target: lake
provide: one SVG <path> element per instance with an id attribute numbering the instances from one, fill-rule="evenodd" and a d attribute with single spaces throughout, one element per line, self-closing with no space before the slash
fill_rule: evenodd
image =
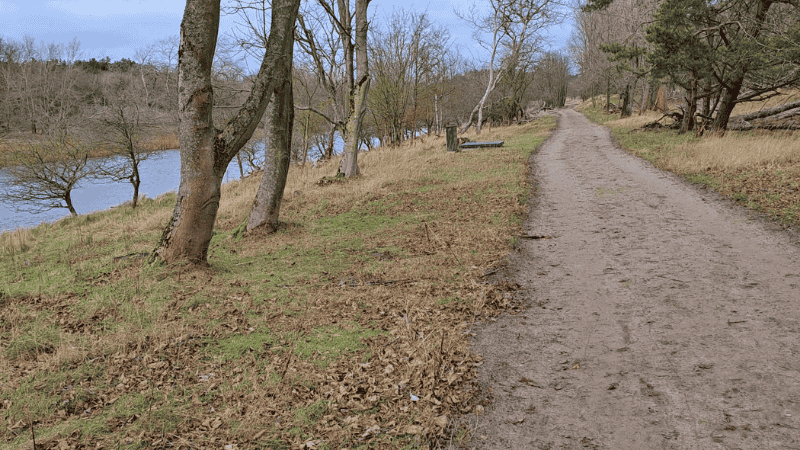
<path id="1" fill-rule="evenodd" d="M 139 193 L 151 198 L 170 191 L 177 191 L 180 183 L 180 152 L 176 149 L 156 153 L 140 164 L 141 183 Z M 99 180 L 94 182 L 83 181 L 79 187 L 72 192 L 73 205 L 79 214 L 102 210 L 118 205 L 131 199 L 133 194 L 132 185 L 128 182 L 109 183 Z M 43 222 L 52 222 L 69 215 L 68 209 L 62 208 L 53 209 L 36 214 L 15 211 L 13 206 L 0 202 L 0 232 L 23 228 L 35 227 Z M 235 157 L 226 171 L 224 182 L 241 178 Z M 0 168 L 0 190 L 9 183 L 8 176 Z"/>

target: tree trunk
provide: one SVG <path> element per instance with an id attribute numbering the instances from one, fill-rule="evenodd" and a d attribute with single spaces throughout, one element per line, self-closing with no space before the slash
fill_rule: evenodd
<path id="1" fill-rule="evenodd" d="M 731 114 L 735 106 L 744 81 L 744 76 L 742 73 L 729 83 L 728 88 L 724 88 L 722 99 L 716 117 L 712 123 L 711 130 L 718 133 L 723 133 L 727 128 Z"/>
<path id="2" fill-rule="evenodd" d="M 727 83 L 727 87 L 725 87 L 721 105 L 716 117 L 711 126 L 711 130 L 718 133 L 724 133 L 727 128 L 731 114 L 736 104 L 749 68 L 747 62 L 738 67 L 733 76 Z M 768 12 L 770 8 L 773 4 L 773 0 L 757 0 L 754 5 L 756 9 L 753 19 L 746 32 L 751 38 L 758 38 Z"/>
<path id="3" fill-rule="evenodd" d="M 355 20 L 356 24 L 355 41 L 355 49 L 357 61 L 358 80 L 355 84 L 353 107 L 347 126 L 347 138 L 345 142 L 345 160 L 344 171 L 346 179 L 360 174 L 357 163 L 360 137 L 367 106 L 367 100 L 370 84 L 367 38 L 368 31 L 367 8 L 370 0 L 356 0 Z"/>
<path id="4" fill-rule="evenodd" d="M 711 96 L 712 84 L 710 78 L 706 78 L 703 86 L 703 90 L 702 111 L 701 113 L 704 117 L 703 121 L 707 123 L 707 117 L 710 117 L 712 113 L 711 108 Z"/>
<path id="5" fill-rule="evenodd" d="M 72 216 L 74 217 L 78 215 L 75 209 L 74 208 L 71 197 L 71 191 L 69 190 L 65 192 L 64 196 L 64 200 L 66 204 L 66 206 Z"/>
<path id="6" fill-rule="evenodd" d="M 181 39 L 179 51 L 179 80 L 178 95 L 180 124 L 179 131 L 181 166 L 181 181 L 173 214 L 162 236 L 158 254 L 167 262 L 182 260 L 197 264 L 207 264 L 207 254 L 220 201 L 221 183 L 228 164 L 252 135 L 261 119 L 277 83 L 288 75 L 281 73 L 287 65 L 282 60 L 288 40 L 293 40 L 294 27 L 300 0 L 273 0 L 270 32 L 261 66 L 250 93 L 243 105 L 221 130 L 215 130 L 212 119 L 213 93 L 211 82 L 211 72 L 219 25 L 220 1 L 187 0 L 181 27 Z"/>
<path id="7" fill-rule="evenodd" d="M 649 107 L 649 83 L 645 79 L 642 86 L 642 98 L 640 106 L 639 115 L 642 115 Z"/>
<path id="8" fill-rule="evenodd" d="M 140 65 L 140 72 L 144 90 L 145 92 L 145 106 L 149 108 L 149 93 L 146 80 L 144 75 L 144 71 L 142 67 Z"/>
<path id="9" fill-rule="evenodd" d="M 279 224 L 279 213 L 290 164 L 291 150 L 291 141 L 294 117 L 294 103 L 291 77 L 285 77 L 282 83 L 274 92 L 274 101 L 270 109 L 268 117 L 265 143 L 266 155 L 263 174 L 249 218 L 246 228 L 247 232 L 262 226 L 269 233 L 277 231 Z M 287 65 L 285 73 L 292 74 L 293 45 L 287 45 L 285 62 Z"/>
<path id="10" fill-rule="evenodd" d="M 482 130 L 483 116 L 483 110 L 485 105 L 485 101 L 487 96 L 485 95 L 481 100 L 479 104 L 478 115 L 476 126 L 476 135 L 480 135 Z"/>
<path id="11" fill-rule="evenodd" d="M 656 92 L 656 96 L 654 109 L 660 112 L 665 113 L 668 109 L 666 95 L 666 84 L 661 84 Z"/>
<path id="12" fill-rule="evenodd" d="M 624 89 L 622 93 L 622 103 L 620 115 L 620 118 L 624 118 L 631 115 L 631 107 L 630 103 L 631 92 L 631 88 L 630 84 L 626 84 Z"/>
<path id="13" fill-rule="evenodd" d="M 130 181 L 133 187 L 132 209 L 135 209 L 138 204 L 139 191 L 140 183 L 140 175 L 138 169 L 138 165 L 136 160 L 134 160 L 132 166 L 132 173 Z"/>
<path id="14" fill-rule="evenodd" d="M 332 125 L 329 135 L 325 149 L 323 159 L 328 160 L 328 161 L 332 159 L 334 150 L 334 144 L 336 127 Z"/>
<path id="15" fill-rule="evenodd" d="M 685 133 L 694 129 L 694 118 L 697 108 L 697 79 L 695 78 L 690 81 L 690 88 L 685 99 L 686 101 L 686 110 L 684 114 L 679 133 Z"/>
<path id="16" fill-rule="evenodd" d="M 798 101 L 774 107 L 768 108 L 755 112 L 743 115 L 735 116 L 730 119 L 731 121 L 738 120 L 745 121 L 757 119 L 770 117 L 793 109 L 800 108 L 800 101 Z"/>
<path id="17" fill-rule="evenodd" d="M 305 117 L 306 119 L 304 129 L 303 143 L 302 164 L 304 167 L 306 163 L 308 155 L 308 135 L 310 116 L 308 113 Z"/>
<path id="18" fill-rule="evenodd" d="M 244 177 L 243 169 L 243 165 L 241 157 L 241 153 L 237 153 L 236 156 L 237 164 L 240 171 L 240 179 L 243 179 Z"/>

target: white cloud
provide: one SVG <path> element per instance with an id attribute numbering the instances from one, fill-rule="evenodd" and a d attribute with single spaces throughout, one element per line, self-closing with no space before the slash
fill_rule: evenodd
<path id="1" fill-rule="evenodd" d="M 0 14 L 9 14 L 15 12 L 20 8 L 17 4 L 0 0 Z"/>

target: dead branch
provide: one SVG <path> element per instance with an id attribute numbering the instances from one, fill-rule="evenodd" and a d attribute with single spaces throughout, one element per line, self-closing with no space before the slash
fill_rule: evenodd
<path id="1" fill-rule="evenodd" d="M 770 108 L 766 108 L 756 112 L 737 116 L 731 117 L 730 122 L 747 121 L 773 116 L 783 112 L 798 108 L 800 108 L 800 101 L 794 102 Z M 791 115 L 798 114 L 799 110 Z"/>

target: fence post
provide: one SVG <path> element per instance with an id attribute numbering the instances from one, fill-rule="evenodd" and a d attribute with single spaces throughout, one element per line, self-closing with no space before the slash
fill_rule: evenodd
<path id="1" fill-rule="evenodd" d="M 459 150 L 458 146 L 457 131 L 457 127 L 452 125 L 446 127 L 446 134 L 447 152 L 458 152 Z"/>

